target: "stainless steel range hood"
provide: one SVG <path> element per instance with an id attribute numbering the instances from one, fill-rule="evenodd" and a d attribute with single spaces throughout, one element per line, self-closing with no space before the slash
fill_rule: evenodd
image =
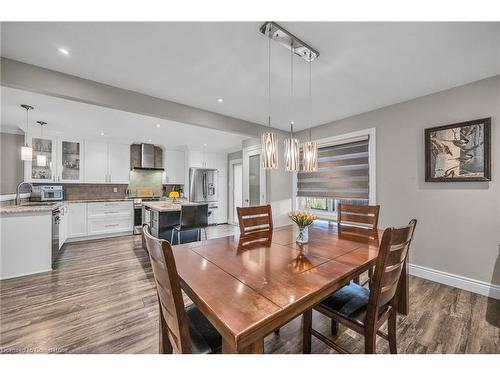
<path id="1" fill-rule="evenodd" d="M 131 169 L 148 170 L 158 170 L 163 171 L 162 149 L 160 147 L 150 144 L 142 143 L 144 144 L 132 144 L 130 153 Z"/>

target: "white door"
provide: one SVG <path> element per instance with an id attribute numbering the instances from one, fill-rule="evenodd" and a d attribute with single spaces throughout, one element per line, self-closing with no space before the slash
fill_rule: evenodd
<path id="1" fill-rule="evenodd" d="M 82 141 L 77 140 L 58 139 L 58 153 L 57 182 L 83 182 L 83 173 L 82 169 L 83 163 L 83 152 Z"/>
<path id="2" fill-rule="evenodd" d="M 85 182 L 90 183 L 103 183 L 108 181 L 108 165 L 107 161 L 108 157 L 108 144 L 104 142 L 85 141 Z"/>
<path id="3" fill-rule="evenodd" d="M 128 184 L 130 180 L 130 145 L 125 144 L 109 143 L 108 146 L 108 182 L 126 184 Z"/>
<path id="4" fill-rule="evenodd" d="M 261 168 L 260 156 L 261 150 L 260 144 L 243 150 L 243 206 L 253 206 L 266 204 L 266 171 Z"/>
<path id="5" fill-rule="evenodd" d="M 243 206 L 243 169 L 241 161 L 231 164 L 230 175 L 230 201 L 229 222 L 234 224 L 238 224 L 238 219 L 237 212 L 236 208 Z"/>

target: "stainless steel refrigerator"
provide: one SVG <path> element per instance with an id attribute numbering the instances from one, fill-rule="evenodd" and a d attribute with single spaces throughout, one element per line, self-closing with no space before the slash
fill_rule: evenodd
<path id="1" fill-rule="evenodd" d="M 217 169 L 190 168 L 189 173 L 189 201 L 203 203 L 207 202 L 217 202 L 218 198 L 217 175 Z"/>

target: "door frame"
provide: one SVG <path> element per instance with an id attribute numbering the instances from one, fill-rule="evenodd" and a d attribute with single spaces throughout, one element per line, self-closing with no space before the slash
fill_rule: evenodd
<path id="1" fill-rule="evenodd" d="M 242 164 L 242 178 L 243 176 L 243 159 L 234 159 L 229 161 L 229 179 L 228 183 L 229 191 L 228 219 L 228 223 L 237 225 L 238 223 L 236 219 L 233 214 L 234 214 L 234 183 L 233 185 L 234 177 L 234 165 Z M 242 179 L 242 203 L 243 201 L 243 177 Z"/>
<path id="2" fill-rule="evenodd" d="M 243 206 L 249 206 L 249 181 L 248 177 L 249 175 L 249 156 L 261 155 L 262 149 L 260 143 L 249 147 L 244 148 L 242 153 L 243 157 Z M 267 203 L 267 175 L 266 170 L 261 167 L 259 161 L 260 179 L 260 204 L 263 205 Z"/>

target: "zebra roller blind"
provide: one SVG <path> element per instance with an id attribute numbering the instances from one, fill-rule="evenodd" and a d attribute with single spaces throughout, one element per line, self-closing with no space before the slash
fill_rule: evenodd
<path id="1" fill-rule="evenodd" d="M 344 199 L 369 199 L 369 168 L 368 137 L 346 143 L 334 145 L 318 146 L 318 170 L 315 172 L 298 172 L 297 177 L 297 196 L 302 197 L 314 197 Z M 302 153 L 300 159 L 302 163 Z"/>

